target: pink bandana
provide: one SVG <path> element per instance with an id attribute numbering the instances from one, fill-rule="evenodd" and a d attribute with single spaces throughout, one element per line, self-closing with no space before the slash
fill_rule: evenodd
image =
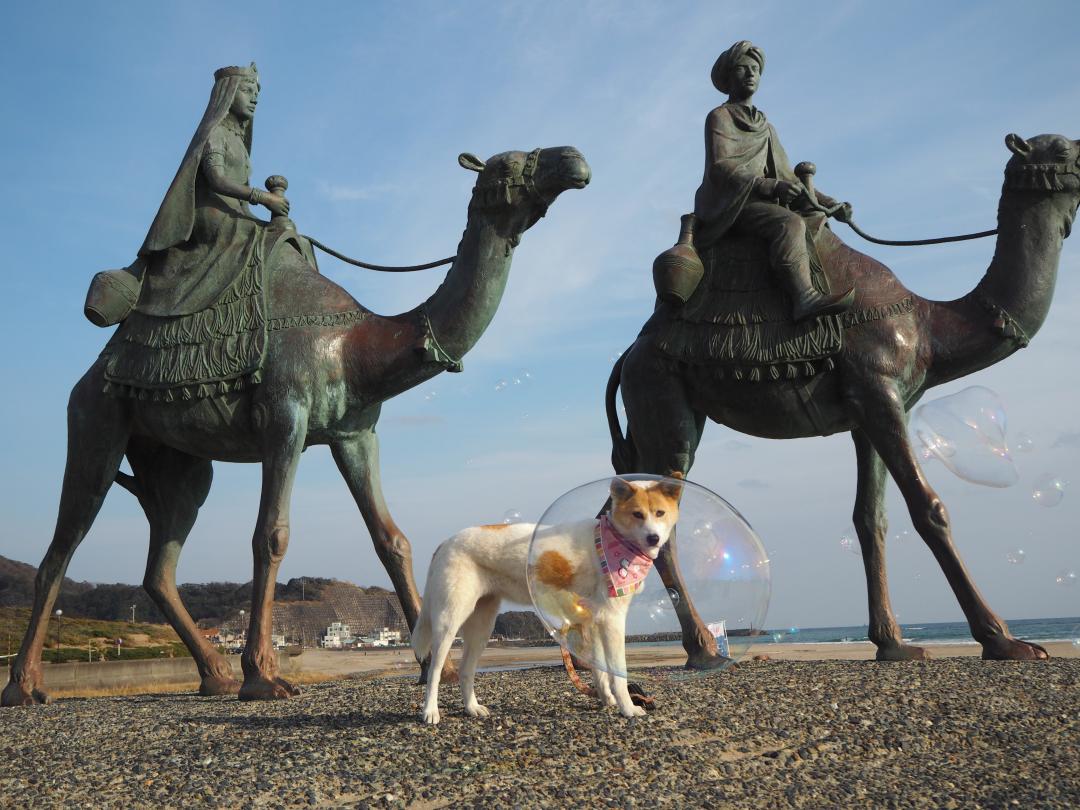
<path id="1" fill-rule="evenodd" d="M 601 569 L 609 580 L 608 594 L 611 598 L 632 595 L 639 591 L 653 564 L 653 560 L 619 535 L 611 524 L 608 516 L 604 515 L 599 518 L 595 532 L 595 546 L 599 557 Z"/>

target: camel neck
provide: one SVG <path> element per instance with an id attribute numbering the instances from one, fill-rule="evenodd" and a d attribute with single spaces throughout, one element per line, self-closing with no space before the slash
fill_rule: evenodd
<path id="1" fill-rule="evenodd" d="M 975 293 L 1005 311 L 1021 328 L 1028 337 L 1033 336 L 1043 324 L 1048 313 L 1056 283 L 1058 265 L 1069 220 L 1068 200 L 1062 194 L 1038 195 L 1028 192 L 1007 192 L 1002 195 L 998 216 L 998 236 L 994 255 L 987 272 L 977 287 Z"/>
<path id="2" fill-rule="evenodd" d="M 433 337 L 450 358 L 458 360 L 475 345 L 492 320 L 503 295 L 513 254 L 513 247 L 507 238 L 500 235 L 490 217 L 482 212 L 473 212 L 459 246 L 456 259 L 443 282 L 424 305 Z"/>

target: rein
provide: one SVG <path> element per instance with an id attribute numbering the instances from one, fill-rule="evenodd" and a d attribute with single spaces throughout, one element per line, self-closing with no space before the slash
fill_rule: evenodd
<path id="1" fill-rule="evenodd" d="M 382 272 L 410 272 L 428 269 L 450 264 L 456 259 L 456 255 L 432 262 L 411 266 L 384 266 L 363 262 L 344 255 L 330 248 L 312 237 L 306 235 L 302 237 L 308 240 L 312 245 L 342 261 L 361 268 Z"/>
<path id="2" fill-rule="evenodd" d="M 1065 190 L 1061 180 L 1063 176 L 1078 176 L 1073 166 L 1066 163 L 1057 164 L 1032 164 L 1006 169 L 1003 190 L 1038 191 L 1056 192 Z M 889 246 L 916 246 L 947 243 L 971 240 L 992 236 L 998 234 L 998 229 L 989 230 L 961 235 L 915 240 L 888 240 L 877 238 L 866 233 L 853 220 L 842 220 L 859 236 L 872 243 Z M 811 207 L 831 218 L 844 207 L 844 203 L 828 208 L 815 203 Z"/>
<path id="3" fill-rule="evenodd" d="M 527 195 L 534 198 L 539 196 L 535 188 L 534 176 L 538 166 L 541 149 L 537 148 L 528 153 L 520 175 L 515 177 L 502 178 L 482 187 L 478 184 L 474 191 L 493 198 L 490 202 L 510 204 L 511 199 L 511 190 L 516 187 L 522 187 Z M 382 272 L 412 272 L 435 268 L 453 263 L 457 257 L 453 256 L 427 263 L 409 266 L 385 266 L 364 262 L 347 256 L 329 247 L 312 237 L 306 235 L 302 237 L 307 239 L 313 246 L 346 263 L 365 269 Z"/>

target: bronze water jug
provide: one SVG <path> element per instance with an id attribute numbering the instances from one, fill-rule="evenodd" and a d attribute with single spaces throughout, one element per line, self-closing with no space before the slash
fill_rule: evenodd
<path id="1" fill-rule="evenodd" d="M 682 306 L 695 291 L 704 273 L 703 265 L 693 244 L 693 235 L 696 218 L 693 213 L 681 216 L 680 234 L 676 244 L 659 255 L 653 262 L 653 276 L 655 289 L 660 300 L 673 306 Z"/>

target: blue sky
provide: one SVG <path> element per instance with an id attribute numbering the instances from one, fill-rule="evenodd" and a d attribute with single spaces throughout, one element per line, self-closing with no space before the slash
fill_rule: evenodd
<path id="1" fill-rule="evenodd" d="M 521 242 L 500 311 L 458 375 L 444 375 L 386 404 L 380 424 L 384 489 L 394 515 L 413 543 L 419 582 L 437 542 L 465 525 L 496 521 L 512 508 L 535 520 L 561 492 L 610 473 L 602 395 L 613 357 L 630 343 L 652 306 L 651 261 L 674 240 L 702 173 L 704 115 L 722 100 L 707 79 L 714 57 L 738 38 L 763 46 L 768 60 L 756 101 L 777 127 L 792 161 L 814 160 L 820 189 L 853 203 L 862 228 L 890 238 L 912 238 L 993 228 L 1007 132 L 1080 134 L 1080 93 L 1076 88 L 1074 4 L 934 3 L 634 3 L 416 3 L 224 4 L 77 3 L 21 4 L 8 11 L 6 44 L 0 56 L 6 111 L 0 143 L 8 304 L 3 322 L 3 466 L 0 470 L 0 554 L 37 564 L 51 536 L 64 459 L 66 394 L 108 338 L 80 314 L 92 273 L 131 262 L 205 106 L 216 67 L 257 61 L 263 82 L 252 153 L 253 179 L 284 173 L 298 228 L 347 253 L 380 263 L 414 263 L 450 255 L 464 226 L 472 175 L 457 167 L 456 155 L 569 144 L 579 147 L 594 169 L 589 189 L 567 193 Z M 1054 308 L 1031 347 L 996 367 L 930 393 L 927 400 L 979 384 L 998 392 L 1007 409 L 1010 435 L 1029 434 L 1034 451 L 1016 456 L 1020 483 L 994 490 L 961 481 L 933 462 L 926 469 L 953 516 L 956 543 L 988 602 L 1006 617 L 1080 615 L 1080 588 L 1055 586 L 1057 573 L 1080 569 L 1080 431 L 1079 336 L 1069 323 L 1080 302 L 1080 254 L 1075 237 L 1066 243 Z M 854 497 L 854 452 L 846 435 L 777 443 L 711 425 L 691 477 L 735 504 L 760 534 L 774 562 L 770 624 L 806 626 L 865 622 L 862 563 L 839 547 Z M 388 584 L 358 514 L 324 447 L 306 452 L 294 493 L 292 542 L 280 576 L 333 576 L 364 584 Z M 180 562 L 180 581 L 247 580 L 259 482 L 256 466 L 218 464 L 214 488 Z M 147 525 L 133 498 L 116 489 L 68 569 L 78 580 L 139 582 L 145 560 Z M 992 241 L 906 250 L 874 247 L 841 232 L 851 244 L 888 264 L 912 290 L 931 298 L 953 298 L 975 286 L 993 253 Z M 899 540 L 888 548 L 894 605 L 904 622 L 958 619 L 961 613 L 928 551 L 916 540 Z M 326 258 L 322 270 L 377 313 L 408 310 L 438 286 L 442 270 L 398 277 L 359 271 Z M 1056 508 L 1039 507 L 1030 497 L 1035 478 L 1047 472 L 1076 482 Z M 911 528 L 893 488 L 890 536 Z M 1026 551 L 1022 566 L 1006 561 L 1016 547 Z"/>

